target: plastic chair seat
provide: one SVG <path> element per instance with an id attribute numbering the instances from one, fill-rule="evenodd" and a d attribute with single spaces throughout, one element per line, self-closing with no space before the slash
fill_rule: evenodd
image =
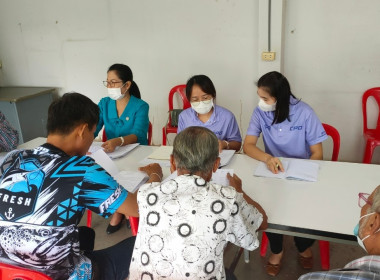
<path id="1" fill-rule="evenodd" d="M 40 272 L 31 270 L 24 268 L 7 264 L 1 263 L 0 264 L 0 279 L 3 280 L 52 280 L 52 278 Z"/>

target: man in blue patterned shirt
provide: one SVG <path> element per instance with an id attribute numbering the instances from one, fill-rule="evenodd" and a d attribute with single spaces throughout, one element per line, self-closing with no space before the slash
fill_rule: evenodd
<path id="1" fill-rule="evenodd" d="M 134 243 L 134 238 L 127 239 L 112 247 L 103 250 L 84 253 L 80 250 L 79 235 L 77 226 L 87 208 L 105 218 L 117 211 L 128 216 L 138 216 L 136 195 L 128 192 L 122 187 L 100 166 L 86 154 L 94 138 L 94 133 L 99 116 L 99 107 L 88 98 L 78 93 L 67 93 L 49 106 L 47 130 L 48 132 L 47 143 L 31 150 L 16 150 L 7 155 L 0 167 L 0 262 L 13 264 L 40 271 L 55 279 L 124 279 L 128 276 L 130 260 Z M 160 168 L 153 173 L 161 173 Z"/>
<path id="2" fill-rule="evenodd" d="M 300 277 L 299 280 L 331 280 L 335 279 L 348 280 L 365 280 L 369 279 L 373 280 L 380 279 L 380 185 L 370 194 L 359 193 L 359 206 L 361 206 L 360 220 L 354 230 L 354 233 L 357 237 L 359 245 L 368 253 L 368 255 L 350 262 L 342 269 L 333 270 L 325 272 L 311 272 Z"/>

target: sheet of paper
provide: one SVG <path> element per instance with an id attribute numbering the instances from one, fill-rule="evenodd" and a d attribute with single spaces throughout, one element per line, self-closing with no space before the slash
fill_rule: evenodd
<path id="1" fill-rule="evenodd" d="M 234 170 L 232 169 L 218 169 L 214 174 L 213 172 L 212 177 L 211 182 L 224 186 L 229 186 L 230 184 L 228 179 L 227 178 L 227 173 L 231 173 L 230 174 L 232 177 L 234 173 Z"/>
<path id="2" fill-rule="evenodd" d="M 156 149 L 153 153 L 148 156 L 149 159 L 162 160 L 170 160 L 170 155 L 172 154 L 173 148 L 172 146 L 160 146 L 160 147 Z"/>
<path id="3" fill-rule="evenodd" d="M 220 159 L 221 157 L 220 167 L 226 166 L 231 160 L 234 154 L 235 154 L 235 150 L 222 150 L 222 151 L 219 155 Z"/>
<path id="4" fill-rule="evenodd" d="M 125 155 L 135 148 L 140 144 L 138 143 L 133 143 L 135 144 L 130 144 L 120 147 L 119 146 L 115 148 L 115 151 L 110 153 L 107 153 L 108 156 L 113 159 L 121 157 Z M 96 142 L 94 141 L 90 147 L 89 150 L 90 153 L 93 153 L 100 149 L 102 149 L 101 144 L 102 146 L 102 142 Z"/>
<path id="5" fill-rule="evenodd" d="M 148 180 L 148 176 L 145 172 L 135 171 L 120 171 L 116 176 L 115 178 L 117 182 L 123 186 L 128 192 L 134 192 L 143 184 Z"/>
<path id="6" fill-rule="evenodd" d="M 230 174 L 232 177 L 234 173 L 234 170 L 232 169 L 219 169 L 214 173 L 212 175 L 211 182 L 224 186 L 228 186 L 230 185 L 228 180 L 227 177 L 227 173 L 231 173 Z M 170 180 L 175 179 L 178 175 L 177 176 L 177 171 L 175 171 L 162 181 L 164 183 Z"/>
<path id="7" fill-rule="evenodd" d="M 273 173 L 269 170 L 264 162 L 260 162 L 254 173 L 254 176 L 263 177 L 275 178 L 284 179 L 286 176 L 286 172 L 288 168 L 288 160 L 282 159 L 284 160 L 281 160 L 285 172 L 280 172 L 276 174 Z"/>
<path id="8" fill-rule="evenodd" d="M 104 149 L 98 149 L 98 150 L 91 154 L 90 157 L 92 157 L 96 162 L 97 163 L 105 169 L 111 176 L 115 177 L 119 172 L 119 170 L 112 160 L 103 150 Z"/>
<path id="9" fill-rule="evenodd" d="M 139 162 L 139 165 L 144 166 L 149 165 L 147 164 L 158 163 L 162 168 L 166 167 L 170 167 L 170 162 L 169 160 L 165 160 L 151 159 L 147 157 L 147 158 L 144 159 Z"/>
<path id="10" fill-rule="evenodd" d="M 120 147 L 116 147 L 114 152 L 108 153 L 109 157 L 113 159 L 121 157 L 125 155 L 134 149 L 138 146 L 139 146 L 139 143 L 133 143 L 135 144 L 130 144 Z"/>
<path id="11" fill-rule="evenodd" d="M 91 152 L 91 154 L 96 152 L 97 150 L 102 149 L 101 144 L 102 146 L 103 142 L 94 141 L 91 145 L 88 151 L 90 154 Z"/>
<path id="12" fill-rule="evenodd" d="M 138 188 L 141 185 L 147 181 L 148 177 L 146 173 L 138 171 L 120 171 L 109 156 L 102 149 L 98 149 L 98 150 L 90 155 L 97 163 L 101 166 L 121 185 L 127 190 L 131 192 L 135 192 Z"/>
<path id="13" fill-rule="evenodd" d="M 314 182 L 316 182 L 318 177 L 319 168 L 319 164 L 315 162 L 309 160 L 293 159 L 295 160 L 291 160 L 289 169 L 287 172 L 286 177 L 287 179 L 300 180 Z"/>
<path id="14" fill-rule="evenodd" d="M 319 170 L 319 164 L 315 162 L 309 160 L 297 159 L 282 159 L 281 161 L 284 168 L 286 172 L 280 172 L 277 174 L 272 173 L 267 167 L 265 163 L 260 162 L 254 173 L 255 177 L 256 176 L 285 179 L 297 180 L 314 182 L 317 181 L 318 174 Z"/>

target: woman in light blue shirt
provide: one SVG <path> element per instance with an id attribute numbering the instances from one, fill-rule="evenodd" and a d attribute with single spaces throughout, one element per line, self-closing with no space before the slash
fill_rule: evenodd
<path id="1" fill-rule="evenodd" d="M 298 99 L 292 94 L 288 80 L 281 73 L 273 71 L 262 76 L 257 83 L 258 88 L 257 93 L 260 99 L 259 103 L 252 115 L 243 147 L 245 153 L 255 159 L 266 163 L 268 169 L 274 173 L 283 172 L 284 170 L 279 157 L 286 157 L 321 160 L 323 156 L 322 142 L 327 139 L 326 133 L 319 119 L 311 107 Z M 277 275 L 280 271 L 283 252 L 283 235 L 272 233 L 267 233 L 272 253 L 266 266 L 267 273 L 272 276 Z M 306 238 L 295 237 L 294 240 L 299 253 L 299 260 L 302 267 L 306 269 L 312 268 L 312 253 L 310 248 L 314 241 Z M 256 146 L 260 134 L 262 134 L 265 148 L 265 152 Z"/>
<path id="2" fill-rule="evenodd" d="M 147 144 L 147 133 L 149 125 L 149 116 L 148 118 L 149 105 L 141 99 L 141 95 L 138 86 L 133 80 L 133 75 L 131 70 L 127 65 L 121 64 L 115 64 L 110 66 L 107 72 L 107 81 L 104 81 L 104 85 L 107 87 L 108 97 L 102 98 L 98 105 L 100 109 L 99 121 L 95 133 L 96 136 L 104 125 L 107 141 L 104 142 L 102 146 L 105 152 L 113 152 L 116 147 L 134 143 Z M 122 221 L 122 215 L 115 212 L 107 229 L 108 234 L 115 232 L 121 227 Z"/>
<path id="3" fill-rule="evenodd" d="M 214 85 L 209 77 L 205 75 L 195 75 L 188 80 L 186 86 L 186 96 L 192 107 L 183 111 L 179 116 L 177 133 L 179 133 L 186 128 L 192 126 L 199 126 L 207 128 L 214 132 L 219 141 L 219 150 L 228 149 L 239 151 L 241 147 L 242 140 L 237 122 L 233 113 L 227 109 L 215 104 L 216 92 Z"/>

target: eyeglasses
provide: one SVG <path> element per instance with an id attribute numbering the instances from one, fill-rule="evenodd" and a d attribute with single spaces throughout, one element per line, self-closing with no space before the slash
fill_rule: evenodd
<path id="1" fill-rule="evenodd" d="M 191 99 L 190 103 L 194 106 L 196 107 L 200 105 L 200 102 L 205 103 L 203 104 L 208 104 L 212 101 L 213 97 L 210 95 L 207 95 L 203 96 L 201 101 L 193 101 Z"/>
<path id="2" fill-rule="evenodd" d="M 358 196 L 359 197 L 358 202 L 359 207 L 362 208 L 364 205 L 369 204 L 371 207 L 372 205 L 372 204 L 368 199 L 370 195 L 371 194 L 365 193 L 359 193 Z"/>
<path id="3" fill-rule="evenodd" d="M 124 82 L 122 81 L 113 81 L 107 82 L 109 81 L 103 81 L 103 85 L 106 87 L 115 87 L 117 83 L 118 84 Z"/>

